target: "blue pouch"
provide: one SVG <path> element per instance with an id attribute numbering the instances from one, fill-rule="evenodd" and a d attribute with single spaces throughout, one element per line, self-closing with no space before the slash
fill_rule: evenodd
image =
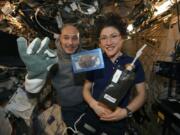
<path id="1" fill-rule="evenodd" d="M 73 68 L 73 72 L 76 73 L 82 72 L 95 70 L 98 69 L 104 68 L 104 63 L 101 49 L 99 48 L 96 49 L 85 51 L 71 55 L 72 64 Z"/>

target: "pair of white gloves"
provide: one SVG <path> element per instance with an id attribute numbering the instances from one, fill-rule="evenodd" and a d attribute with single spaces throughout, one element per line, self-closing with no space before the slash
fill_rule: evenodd
<path id="1" fill-rule="evenodd" d="M 27 74 L 25 78 L 25 89 L 30 93 L 38 93 L 43 87 L 46 82 L 46 79 L 49 71 L 52 66 L 57 63 L 58 60 L 56 51 L 50 49 L 49 47 L 50 39 L 47 37 L 46 37 L 42 40 L 38 38 L 35 38 L 28 46 L 28 44 L 27 40 L 23 37 L 19 37 L 17 40 L 19 54 L 27 69 Z"/>

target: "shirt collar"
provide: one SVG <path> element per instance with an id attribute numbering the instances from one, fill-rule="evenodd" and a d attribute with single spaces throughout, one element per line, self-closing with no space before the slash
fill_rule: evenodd
<path id="1" fill-rule="evenodd" d="M 123 54 L 116 59 L 117 60 L 119 60 L 127 56 L 127 54 L 123 53 L 121 53 Z M 103 53 L 103 55 L 105 59 L 109 59 L 107 55 L 105 54 L 107 53 Z"/>

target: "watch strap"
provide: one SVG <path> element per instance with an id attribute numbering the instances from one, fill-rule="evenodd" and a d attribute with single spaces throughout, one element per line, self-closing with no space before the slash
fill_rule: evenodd
<path id="1" fill-rule="evenodd" d="M 127 112 L 127 117 L 129 118 L 133 116 L 133 112 L 127 107 L 125 107 L 125 108 Z"/>

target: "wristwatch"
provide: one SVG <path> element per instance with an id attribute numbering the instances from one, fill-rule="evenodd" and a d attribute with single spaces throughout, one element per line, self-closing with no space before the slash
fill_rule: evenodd
<path id="1" fill-rule="evenodd" d="M 127 117 L 129 118 L 133 116 L 133 112 L 127 107 L 125 107 L 125 108 L 127 112 Z"/>

